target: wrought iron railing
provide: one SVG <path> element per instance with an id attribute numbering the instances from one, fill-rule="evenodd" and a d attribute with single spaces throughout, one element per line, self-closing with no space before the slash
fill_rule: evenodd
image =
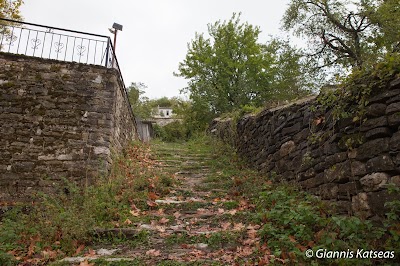
<path id="1" fill-rule="evenodd" d="M 0 52 L 4 52 L 23 55 L 70 62 L 75 62 L 87 64 L 100 65 L 109 68 L 114 68 L 118 70 L 119 77 L 122 82 L 124 97 L 131 111 L 134 122 L 136 124 L 131 106 L 128 99 L 129 99 L 118 61 L 115 55 L 113 46 L 110 37 L 101 35 L 83 32 L 30 23 L 0 18 Z"/>
<path id="2" fill-rule="evenodd" d="M 110 38 L 106 36 L 71 30 L 12 20 L 0 18 L 0 51 L 4 52 L 51 59 L 89 64 L 102 65 L 108 67 L 113 67 L 113 50 Z"/>

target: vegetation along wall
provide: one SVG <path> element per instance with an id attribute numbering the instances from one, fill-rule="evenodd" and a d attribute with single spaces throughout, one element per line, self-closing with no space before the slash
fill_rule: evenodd
<path id="1" fill-rule="evenodd" d="M 0 54 L 0 200 L 24 198 L 37 190 L 47 191 L 52 189 L 56 183 L 65 179 L 81 182 L 90 182 L 94 177 L 106 173 L 112 160 L 112 153 L 120 151 L 125 145 L 136 137 L 135 122 L 117 70 L 103 67 L 6 54 Z"/>
<path id="2" fill-rule="evenodd" d="M 248 115 L 243 117 L 236 122 L 232 119 L 216 119 L 210 127 L 211 132 L 221 138 L 235 145 L 239 154 L 252 166 L 263 172 L 276 174 L 276 178 L 295 184 L 325 200 L 336 202 L 338 211 L 347 214 L 354 214 L 369 218 L 383 216 L 385 212 L 385 202 L 399 199 L 399 195 L 389 193 L 388 184 L 400 186 L 400 79 L 393 78 L 385 85 L 383 90 L 373 90 L 368 100 L 363 102 L 364 110 L 362 119 L 356 119 L 355 112 L 346 118 L 332 119 L 335 110 L 331 108 L 321 108 L 322 101 L 321 96 L 308 98 L 288 106 L 266 110 L 256 115 Z M 353 110 L 351 104 L 342 110 Z"/>

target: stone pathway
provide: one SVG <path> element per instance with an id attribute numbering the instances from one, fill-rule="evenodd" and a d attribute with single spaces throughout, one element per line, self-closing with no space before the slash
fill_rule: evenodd
<path id="1" fill-rule="evenodd" d="M 100 258 L 111 263 L 106 265 L 266 265 L 259 263 L 261 254 L 265 254 L 257 236 L 258 225 L 251 223 L 248 218 L 248 213 L 252 211 L 252 207 L 245 199 L 232 197 L 228 192 L 230 188 L 224 187 L 222 183 L 218 181 L 218 170 L 212 167 L 213 160 L 219 160 L 205 151 L 198 150 L 194 151 L 184 145 L 173 146 L 162 144 L 158 144 L 151 149 L 155 151 L 154 157 L 160 162 L 158 166 L 174 174 L 177 183 L 166 197 L 155 199 L 151 211 L 132 210 L 132 214 L 140 219 L 140 222 L 131 224 L 127 228 L 105 229 L 98 229 L 97 234 L 104 236 L 119 237 L 123 236 L 126 241 L 119 244 L 94 246 L 92 250 L 84 257 L 65 258 L 62 262 L 74 265 L 92 265 Z"/>

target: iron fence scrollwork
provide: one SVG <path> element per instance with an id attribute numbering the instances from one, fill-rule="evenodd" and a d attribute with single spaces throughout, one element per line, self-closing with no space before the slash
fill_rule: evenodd
<path id="1" fill-rule="evenodd" d="M 102 35 L 88 33 L 30 23 L 17 21 L 8 19 L 0 18 L 0 51 L 10 53 L 64 61 L 98 65 L 109 67 L 116 67 L 113 63 L 115 60 L 111 41 L 110 37 Z"/>

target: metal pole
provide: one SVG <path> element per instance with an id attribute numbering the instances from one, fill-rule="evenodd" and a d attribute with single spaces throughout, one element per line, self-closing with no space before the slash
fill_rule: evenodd
<path id="1" fill-rule="evenodd" d="M 118 30 L 116 29 L 114 29 L 114 38 L 113 51 L 112 66 L 112 68 L 114 68 L 114 64 L 116 55 L 116 46 L 117 34 Z"/>

